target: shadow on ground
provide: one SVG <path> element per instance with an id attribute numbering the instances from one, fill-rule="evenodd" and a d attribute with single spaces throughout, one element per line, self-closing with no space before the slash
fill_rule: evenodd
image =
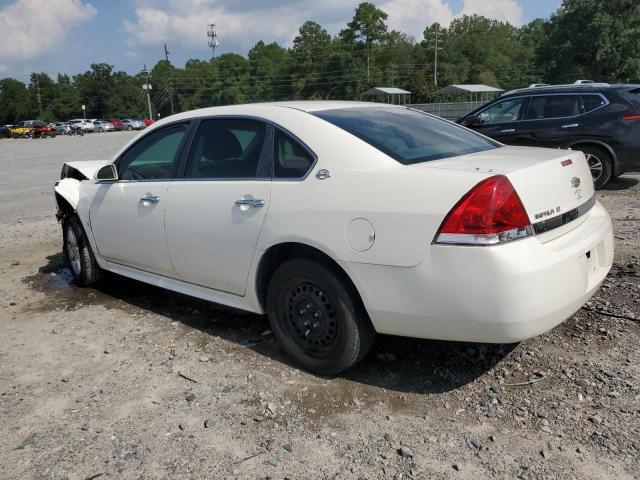
<path id="1" fill-rule="evenodd" d="M 640 183 L 640 179 L 633 177 L 625 176 L 621 176 L 613 179 L 607 184 L 604 186 L 602 190 L 607 191 L 620 191 L 629 189 L 635 186 Z"/>
<path id="2" fill-rule="evenodd" d="M 25 279 L 33 288 L 48 294 L 47 303 L 37 307 L 41 311 L 56 308 L 74 310 L 86 305 L 100 305 L 106 308 L 115 308 L 133 313 L 140 309 L 170 318 L 187 326 L 221 338 L 252 350 L 288 366 L 295 367 L 279 347 L 272 335 L 262 335 L 270 327 L 266 317 L 208 302 L 116 275 L 109 275 L 94 288 L 78 288 L 71 283 L 71 275 L 65 267 L 62 254 L 48 257 L 48 264 L 40 268 L 38 273 Z M 407 393 L 439 393 L 453 390 L 473 381 L 500 362 L 514 349 L 515 345 L 498 345 L 424 340 L 380 335 L 369 355 L 355 367 L 341 375 L 342 379 L 371 386 Z"/>

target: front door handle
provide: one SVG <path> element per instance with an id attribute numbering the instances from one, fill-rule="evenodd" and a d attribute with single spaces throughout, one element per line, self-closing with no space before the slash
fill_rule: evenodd
<path id="1" fill-rule="evenodd" d="M 252 208 L 259 208 L 264 206 L 265 205 L 265 201 L 261 199 L 240 199 L 235 201 L 236 206 L 244 206 Z"/>
<path id="2" fill-rule="evenodd" d="M 159 203 L 160 199 L 161 198 L 157 195 L 148 194 L 140 198 L 140 202 L 141 201 L 145 203 L 150 203 L 155 204 Z"/>
<path id="3" fill-rule="evenodd" d="M 509 129 L 501 130 L 501 133 L 515 133 L 516 131 L 516 130 L 514 127 L 513 129 Z"/>
<path id="4" fill-rule="evenodd" d="M 566 129 L 572 128 L 576 128 L 579 127 L 579 124 L 577 123 L 573 124 L 570 124 L 562 125 L 561 128 Z"/>

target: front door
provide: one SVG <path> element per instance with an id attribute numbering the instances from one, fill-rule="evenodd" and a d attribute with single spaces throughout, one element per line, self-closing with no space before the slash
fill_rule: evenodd
<path id="1" fill-rule="evenodd" d="M 238 295 L 245 295 L 246 284 L 257 241 L 269 206 L 271 187 L 271 155 L 268 146 L 272 144 L 266 125 L 258 120 L 236 119 L 206 119 L 201 121 L 195 134 L 184 170 L 184 178 L 177 179 L 168 186 L 166 210 L 166 234 L 172 261 L 179 278 L 187 282 Z"/>
<path id="2" fill-rule="evenodd" d="M 501 100 L 475 115 L 477 122 L 466 126 L 467 127 L 496 140 L 503 143 L 511 145 L 515 144 L 521 116 L 526 102 L 526 98 L 522 97 Z"/>
<path id="3" fill-rule="evenodd" d="M 164 217 L 168 188 L 175 174 L 177 161 L 183 144 L 187 124 L 177 124 L 162 128 L 144 136 L 130 148 L 116 161 L 119 179 L 115 182 L 103 183 L 97 182 L 90 202 L 90 222 L 98 251 L 108 261 L 162 275 L 175 276 L 167 246 L 164 225 Z"/>

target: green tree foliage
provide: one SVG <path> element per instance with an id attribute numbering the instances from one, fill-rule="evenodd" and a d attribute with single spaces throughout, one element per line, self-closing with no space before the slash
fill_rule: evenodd
<path id="1" fill-rule="evenodd" d="M 176 112 L 203 107 L 236 103 L 296 99 L 362 99 L 362 95 L 371 85 L 400 87 L 412 91 L 412 102 L 435 101 L 434 66 L 436 31 L 438 39 L 438 86 L 456 83 L 482 83 L 509 89 L 540 82 L 559 83 L 585 78 L 601 81 L 640 82 L 640 3 L 636 0 L 564 0 L 562 6 L 549 20 L 537 19 L 521 27 L 475 15 L 457 18 L 447 27 L 437 24 L 427 25 L 422 38 L 417 41 L 402 32 L 389 30 L 386 12 L 368 2 L 361 3 L 355 10 L 353 18 L 337 36 L 333 37 L 318 23 L 308 20 L 300 28 L 290 48 L 260 41 L 244 56 L 226 53 L 210 60 L 190 59 L 181 69 L 162 59 L 150 70 L 151 94 L 154 112 L 166 116 Z M 14 123 L 20 120 L 39 117 L 38 90 L 42 101 L 43 119 L 64 120 L 82 115 L 81 105 L 86 105 L 87 117 L 144 117 L 148 115 L 143 75 L 115 71 L 111 65 L 96 63 L 83 73 L 74 76 L 60 75 L 54 80 L 44 72 L 32 74 L 28 85 L 9 78 L 0 81 L 0 123 Z"/>
<path id="2" fill-rule="evenodd" d="M 544 33 L 538 47 L 538 63 L 543 66 L 546 79 L 553 82 L 587 78 L 608 81 L 637 82 L 640 78 L 640 2 L 633 0 L 565 0 L 560 8 L 543 27 Z"/>

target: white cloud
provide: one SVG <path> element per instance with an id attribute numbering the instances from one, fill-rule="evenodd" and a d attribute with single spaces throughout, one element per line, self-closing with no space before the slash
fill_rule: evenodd
<path id="1" fill-rule="evenodd" d="M 124 28 L 129 36 L 128 41 L 131 46 L 138 45 L 150 47 L 162 45 L 165 41 L 184 47 L 206 48 L 206 24 L 213 22 L 217 24 L 221 41 L 226 50 L 248 49 L 261 39 L 267 42 L 276 41 L 284 45 L 290 45 L 300 25 L 307 20 L 317 21 L 333 34 L 337 33 L 352 17 L 359 0 L 284 0 L 231 2 L 222 0 L 137 0 L 138 7 L 135 11 L 135 18 L 124 21 Z M 377 0 L 376 5 L 389 14 L 388 25 L 392 28 L 414 36 L 417 40 L 421 40 L 424 28 L 434 22 L 438 22 L 445 26 L 458 16 L 474 13 L 517 24 L 522 23 L 523 11 L 517 0 L 464 0 L 462 11 L 452 12 L 447 0 Z"/>
<path id="2" fill-rule="evenodd" d="M 464 5 L 460 15 L 471 15 L 476 14 L 485 16 L 494 19 L 508 22 L 515 25 L 521 25 L 523 22 L 523 11 L 522 7 L 517 0 L 464 0 Z"/>
<path id="3" fill-rule="evenodd" d="M 23 61 L 53 50 L 59 47 L 68 30 L 76 25 L 87 21 L 94 17 L 97 11 L 91 4 L 78 0 L 48 0 L 44 3 L 40 0 L 18 0 L 0 10 L 0 60 L 14 60 Z"/>

